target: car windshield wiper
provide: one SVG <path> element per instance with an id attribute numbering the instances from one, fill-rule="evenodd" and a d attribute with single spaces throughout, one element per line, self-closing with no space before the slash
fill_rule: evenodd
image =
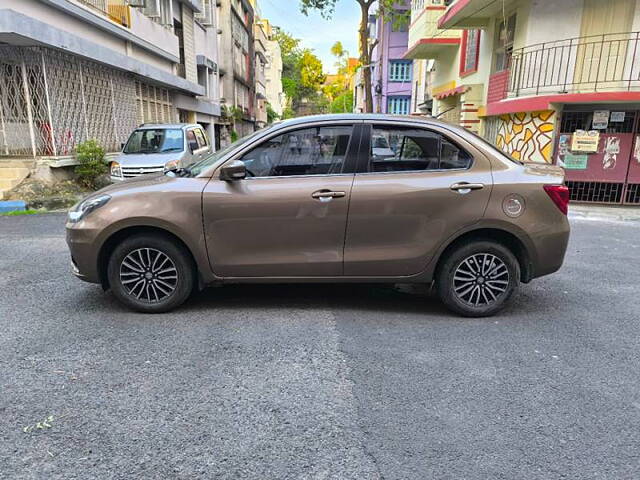
<path id="1" fill-rule="evenodd" d="M 180 147 L 172 147 L 174 148 L 165 149 L 160 151 L 159 153 L 165 153 L 175 151 L 180 151 L 183 149 Z"/>

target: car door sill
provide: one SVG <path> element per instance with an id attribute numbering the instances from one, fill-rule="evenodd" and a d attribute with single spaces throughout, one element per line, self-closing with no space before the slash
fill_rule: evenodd
<path id="1" fill-rule="evenodd" d="M 422 273 L 406 276 L 336 276 L 298 277 L 294 276 L 286 277 L 226 277 L 219 280 L 219 282 L 226 283 L 405 283 L 421 283 L 429 280 L 425 278 L 424 273 Z"/>

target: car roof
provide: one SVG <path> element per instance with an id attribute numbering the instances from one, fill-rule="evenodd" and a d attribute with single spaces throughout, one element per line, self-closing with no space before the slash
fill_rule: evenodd
<path id="1" fill-rule="evenodd" d="M 445 123 L 432 117 L 403 115 L 380 114 L 358 113 L 345 113 L 343 114 L 327 114 L 298 117 L 277 122 L 277 126 L 290 126 L 321 121 L 342 121 L 346 120 L 359 121 L 381 120 L 394 121 L 403 121 L 415 123 L 436 124 L 443 124 Z"/>
<path id="2" fill-rule="evenodd" d="M 193 127 L 202 127 L 198 124 L 182 123 L 167 124 L 155 123 L 145 123 L 136 128 L 137 130 L 146 129 L 181 129 Z"/>

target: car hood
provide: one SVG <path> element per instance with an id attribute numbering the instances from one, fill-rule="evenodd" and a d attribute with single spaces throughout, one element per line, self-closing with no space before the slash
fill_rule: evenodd
<path id="1" fill-rule="evenodd" d="M 160 173 L 158 174 L 149 174 L 131 178 L 124 181 L 112 184 L 96 192 L 96 194 L 104 194 L 102 193 L 112 194 L 124 192 L 128 190 L 138 189 L 150 186 L 155 186 L 165 184 L 169 184 L 175 181 L 177 178 Z"/>
<path id="2" fill-rule="evenodd" d="M 145 154 L 121 154 L 117 157 L 116 161 L 123 167 L 129 168 L 163 166 L 169 161 L 178 160 L 182 157 L 182 152 L 166 152 L 168 153 Z"/>

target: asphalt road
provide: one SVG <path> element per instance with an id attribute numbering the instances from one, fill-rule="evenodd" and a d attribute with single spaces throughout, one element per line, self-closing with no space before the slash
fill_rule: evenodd
<path id="1" fill-rule="evenodd" d="M 457 319 L 424 292 L 379 286 L 237 286 L 206 290 L 176 313 L 154 316 L 129 313 L 98 287 L 82 283 L 71 277 L 63 234 L 63 215 L 0 218 L 0 479 L 149 478 L 356 479 L 640 479 L 640 222 L 573 221 L 573 235 L 565 269 L 524 287 L 506 312 L 493 319 Z M 33 426 L 53 416 L 42 429 Z"/>

